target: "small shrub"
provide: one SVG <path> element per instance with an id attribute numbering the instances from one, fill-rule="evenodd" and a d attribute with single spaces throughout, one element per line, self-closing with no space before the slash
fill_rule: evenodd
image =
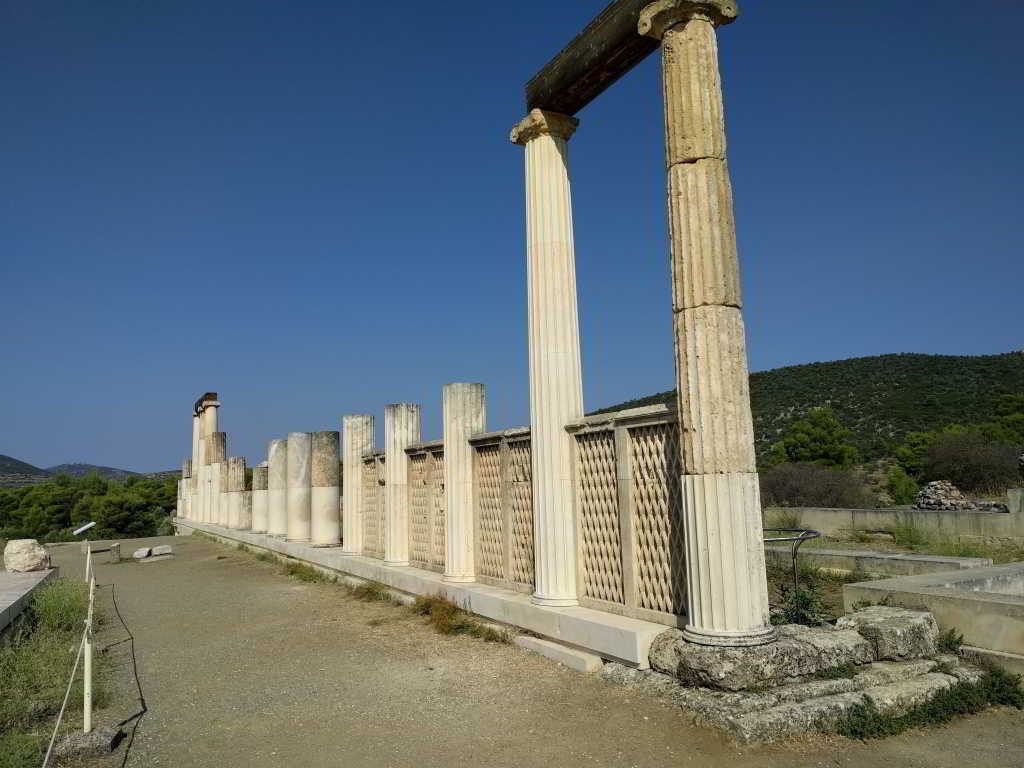
<path id="1" fill-rule="evenodd" d="M 766 521 L 767 527 L 780 528 L 800 528 L 802 521 L 800 511 L 792 509 L 784 509 L 780 510 L 774 510 L 767 516 Z"/>
<path id="2" fill-rule="evenodd" d="M 366 602 L 395 602 L 394 596 L 390 589 L 381 583 L 373 581 L 369 581 L 357 585 L 350 590 L 351 595 L 358 600 Z"/>
<path id="3" fill-rule="evenodd" d="M 837 732 L 847 737 L 861 740 L 884 737 L 897 734 L 909 729 L 946 723 L 959 716 L 977 713 L 992 705 L 1010 706 L 1019 709 L 1024 709 L 1024 692 L 1020 687 L 1020 677 L 995 668 L 988 671 L 976 682 L 961 681 L 936 693 L 930 700 L 901 715 L 882 714 L 868 696 L 837 723 Z"/>
<path id="4" fill-rule="evenodd" d="M 819 583 L 815 580 L 802 582 L 798 587 L 791 584 L 781 584 L 779 588 L 780 596 L 779 612 L 771 618 L 775 624 L 800 624 L 808 626 L 817 626 L 830 617 L 826 606 L 822 589 Z"/>
<path id="5" fill-rule="evenodd" d="M 300 580 L 305 582 L 316 583 L 328 581 L 328 577 L 322 572 L 304 563 L 294 562 L 287 562 L 284 566 L 284 571 L 286 575 Z"/>
<path id="6" fill-rule="evenodd" d="M 926 450 L 923 465 L 923 477 L 928 480 L 949 480 L 962 491 L 977 493 L 999 493 L 1021 482 L 1018 460 L 1020 449 L 994 440 L 976 431 L 940 434 Z"/>
<path id="7" fill-rule="evenodd" d="M 761 474 L 761 493 L 767 505 L 787 507 L 864 508 L 873 506 L 873 500 L 863 480 L 858 473 L 852 470 L 831 469 L 811 464 L 784 463 L 773 467 Z"/>
<path id="8" fill-rule="evenodd" d="M 952 627 L 941 632 L 939 636 L 938 647 L 941 653 L 958 654 L 964 641 L 964 635 Z"/>
<path id="9" fill-rule="evenodd" d="M 896 505 L 909 505 L 915 503 L 919 490 L 919 485 L 901 466 L 897 465 L 890 468 L 886 476 L 886 490 Z"/>
<path id="10" fill-rule="evenodd" d="M 911 520 L 904 520 L 900 519 L 895 525 L 892 532 L 897 545 L 913 549 L 926 545 L 929 541 L 926 533 Z"/>
<path id="11" fill-rule="evenodd" d="M 159 521 L 156 527 L 155 536 L 170 536 L 174 535 L 174 526 L 170 517 L 162 517 Z"/>

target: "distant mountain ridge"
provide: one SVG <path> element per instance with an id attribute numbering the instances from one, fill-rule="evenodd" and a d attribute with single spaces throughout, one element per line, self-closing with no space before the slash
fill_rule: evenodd
<path id="1" fill-rule="evenodd" d="M 66 474 L 75 477 L 83 477 L 94 472 L 104 478 L 122 481 L 131 476 L 139 476 L 141 473 L 111 467 L 79 463 L 66 463 L 47 468 L 46 471 L 53 475 Z"/>
<path id="2" fill-rule="evenodd" d="M 45 482 L 51 479 L 50 474 L 45 470 L 35 466 L 6 455 L 0 455 L 0 487 L 18 487 Z"/>
<path id="3" fill-rule="evenodd" d="M 843 424 L 850 429 L 864 460 L 884 456 L 910 432 L 935 430 L 951 423 L 982 423 L 994 418 L 994 402 L 1000 395 L 1024 393 L 1024 350 L 995 355 L 959 356 L 917 354 L 893 354 L 791 366 L 750 374 L 750 388 L 758 455 L 763 456 L 788 422 L 819 406 L 830 406 Z M 660 403 L 675 404 L 675 390 L 628 401 L 596 412 L 605 412 Z"/>

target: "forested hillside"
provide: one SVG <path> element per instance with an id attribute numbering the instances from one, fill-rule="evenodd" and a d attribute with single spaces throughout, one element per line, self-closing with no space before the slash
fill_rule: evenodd
<path id="1" fill-rule="evenodd" d="M 851 440 L 865 460 L 889 454 L 908 433 L 933 431 L 951 423 L 972 424 L 991 421 L 995 416 L 995 402 L 1002 395 L 1024 394 L 1024 350 L 1000 355 L 982 356 L 948 356 L 913 354 L 896 354 L 786 367 L 752 374 L 749 380 L 759 456 L 764 456 L 789 422 L 817 407 L 829 406 L 842 424 L 852 432 Z M 673 403 L 676 394 L 672 390 L 600 410 L 607 411 L 662 402 Z"/>

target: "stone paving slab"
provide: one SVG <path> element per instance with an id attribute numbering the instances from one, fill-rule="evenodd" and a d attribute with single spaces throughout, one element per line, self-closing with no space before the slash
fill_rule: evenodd
<path id="1" fill-rule="evenodd" d="M 0 570 L 0 632 L 3 632 L 26 607 L 34 590 L 46 581 L 59 575 L 59 569 L 53 568 L 43 571 L 20 573 L 14 573 Z"/>

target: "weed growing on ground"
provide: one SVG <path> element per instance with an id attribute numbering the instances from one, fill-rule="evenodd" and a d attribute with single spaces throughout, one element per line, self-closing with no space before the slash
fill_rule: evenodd
<path id="1" fill-rule="evenodd" d="M 913 728 L 943 724 L 959 716 L 977 713 L 990 706 L 1001 705 L 1024 709 L 1024 692 L 1020 687 L 1020 676 L 1010 674 L 996 668 L 988 671 L 976 682 L 961 681 L 946 689 L 939 691 L 928 701 L 901 715 L 887 715 L 880 712 L 874 702 L 868 696 L 842 718 L 836 727 L 841 735 L 862 740 L 891 736 Z"/>
<path id="2" fill-rule="evenodd" d="M 286 562 L 283 567 L 283 570 L 286 575 L 304 582 L 315 583 L 321 583 L 330 581 L 330 577 L 319 570 L 303 563 L 295 562 Z"/>
<path id="3" fill-rule="evenodd" d="M 393 603 L 398 602 L 389 588 L 379 582 L 371 581 L 367 581 L 350 588 L 350 593 L 355 599 L 366 602 L 384 602 Z"/>
<path id="4" fill-rule="evenodd" d="M 813 675 L 814 678 L 820 680 L 852 679 L 857 673 L 857 667 L 851 663 L 845 663 L 827 669 L 821 670 Z"/>
<path id="5" fill-rule="evenodd" d="M 894 538 L 896 544 L 903 547 L 911 548 L 922 547 L 928 543 L 928 537 L 926 533 L 911 520 L 897 522 L 892 531 Z"/>
<path id="6" fill-rule="evenodd" d="M 443 635 L 467 635 L 491 642 L 507 643 L 510 639 L 508 633 L 483 623 L 461 609 L 454 603 L 439 595 L 417 597 L 413 609 L 416 614 L 427 617 L 427 623 Z"/>
<path id="7" fill-rule="evenodd" d="M 769 527 L 778 528 L 801 528 L 802 519 L 800 511 L 795 509 L 778 509 L 772 511 L 769 515 L 767 520 Z"/>
<path id="8" fill-rule="evenodd" d="M 943 653 L 954 654 L 958 654 L 964 641 L 964 637 L 962 633 L 958 632 L 956 628 L 951 627 L 941 632 L 939 636 L 938 645 L 939 651 Z"/>

